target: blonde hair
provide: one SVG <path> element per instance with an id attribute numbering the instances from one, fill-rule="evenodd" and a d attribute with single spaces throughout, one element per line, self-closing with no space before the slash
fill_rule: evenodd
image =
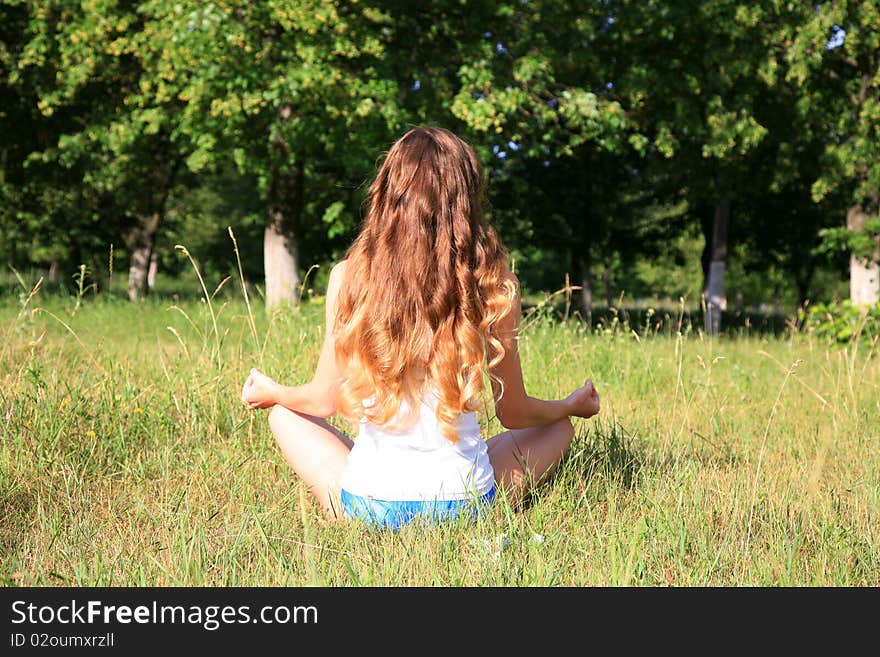
<path id="1" fill-rule="evenodd" d="M 448 130 L 437 128 L 413 128 L 391 146 L 369 190 L 363 227 L 347 253 L 346 283 L 339 295 L 335 328 L 336 358 L 345 368 L 338 401 L 339 413 L 356 423 L 362 417 L 375 424 L 392 426 L 405 400 L 410 411 L 399 418 L 403 424 L 414 421 L 425 381 L 432 381 L 438 398 L 436 417 L 442 434 L 454 443 L 458 438 L 454 425 L 460 413 L 477 410 L 484 374 L 504 357 L 504 348 L 496 334 L 497 322 L 510 313 L 517 289 L 508 276 L 507 252 L 484 218 L 484 184 L 482 168 L 472 147 Z"/>

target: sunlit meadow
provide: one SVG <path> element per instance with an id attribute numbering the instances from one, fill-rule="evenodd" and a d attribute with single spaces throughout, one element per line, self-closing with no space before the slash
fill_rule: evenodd
<path id="1" fill-rule="evenodd" d="M 295 308 L 267 314 L 253 291 L 247 301 L 233 278 L 215 295 L 210 280 L 183 299 L 158 298 L 136 305 L 105 295 L 50 296 L 28 284 L 1 302 L 0 323 L 0 575 L 6 585 L 597 586 L 874 586 L 880 584 L 880 362 L 876 341 L 837 346 L 793 329 L 777 338 L 741 332 L 708 339 L 681 314 L 658 312 L 641 327 L 618 321 L 588 330 L 579 320 L 560 321 L 539 310 L 525 317 L 520 346 L 529 394 L 546 398 L 562 397 L 590 376 L 597 384 L 604 408 L 596 419 L 575 421 L 576 438 L 559 471 L 519 510 L 500 502 L 478 522 L 378 533 L 355 523 L 327 521 L 282 458 L 269 433 L 264 411 L 248 412 L 238 398 L 248 368 L 255 366 L 290 385 L 308 380 L 316 361 L 322 333 L 322 299 L 315 297 Z M 487 436 L 502 430 L 489 407 L 479 416 Z"/>

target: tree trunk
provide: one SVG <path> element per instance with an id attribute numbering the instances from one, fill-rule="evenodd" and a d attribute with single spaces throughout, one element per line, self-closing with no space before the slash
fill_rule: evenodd
<path id="1" fill-rule="evenodd" d="M 802 308 L 807 305 L 810 289 L 815 272 L 815 262 L 813 258 L 807 254 L 803 257 L 807 261 L 805 268 L 796 267 L 795 272 L 795 282 L 798 294 L 799 303 Z"/>
<path id="2" fill-rule="evenodd" d="M 151 251 L 147 279 L 147 284 L 148 290 L 152 290 L 155 286 L 158 267 L 158 251 L 154 245 Z"/>
<path id="3" fill-rule="evenodd" d="M 59 267 L 57 259 L 53 259 L 48 269 L 47 275 L 47 279 L 49 283 L 53 284 L 57 283 L 58 279 L 58 271 Z"/>
<path id="4" fill-rule="evenodd" d="M 603 276 L 602 274 L 606 304 L 607 308 L 610 309 L 613 305 L 613 297 L 611 283 L 611 270 L 607 259 L 604 263 L 603 272 Z"/>
<path id="5" fill-rule="evenodd" d="M 711 258 L 713 238 L 714 210 L 714 206 L 708 205 L 700 205 L 696 207 L 696 213 L 699 218 L 702 232 L 704 239 L 704 246 L 701 255 L 701 267 L 703 276 L 702 287 L 702 299 L 705 300 L 708 296 L 709 273 Z"/>
<path id="6" fill-rule="evenodd" d="M 581 286 L 580 301 L 581 311 L 587 327 L 592 327 L 593 296 L 591 272 L 592 263 L 591 244 L 592 214 L 592 179 L 590 175 L 591 167 L 591 157 L 588 153 L 583 160 L 585 168 L 585 175 L 581 189 L 584 197 L 582 213 L 576 213 L 573 233 L 576 254 L 574 260 L 580 272 L 580 282 Z"/>
<path id="7" fill-rule="evenodd" d="M 574 233 L 575 247 L 572 254 L 572 263 L 576 271 L 580 272 L 580 283 L 581 289 L 579 297 L 582 315 L 587 326 L 592 327 L 593 294 L 592 287 L 591 269 L 592 261 L 589 234 L 590 210 L 587 204 L 587 210 L 584 216 L 578 217 L 579 221 L 576 225 Z"/>
<path id="8" fill-rule="evenodd" d="M 850 298 L 852 303 L 858 306 L 873 305 L 880 302 L 880 237 L 876 237 L 875 242 L 875 248 L 869 259 L 863 260 L 851 254 L 850 263 Z M 849 230 L 863 230 L 870 216 L 863 206 L 857 204 L 850 207 L 847 213 L 846 223 Z"/>
<path id="9" fill-rule="evenodd" d="M 580 296 L 581 302 L 581 309 L 583 313 L 584 319 L 588 327 L 592 327 L 592 291 L 590 271 L 590 262 L 591 260 L 588 245 L 584 244 L 579 260 L 579 264 L 581 273 L 581 286 L 582 288 Z"/>
<path id="10" fill-rule="evenodd" d="M 136 301 L 146 296 L 152 286 L 150 279 L 157 234 L 165 215 L 168 199 L 183 159 L 178 154 L 174 159 L 170 159 L 168 169 L 158 168 L 151 177 L 153 185 L 144 207 L 149 209 L 138 224 L 127 231 L 123 236 L 126 245 L 131 252 L 128 287 L 128 296 L 131 301 Z M 153 271 L 153 283 L 156 276 Z"/>
<path id="11" fill-rule="evenodd" d="M 296 238 L 296 228 L 301 210 L 303 197 L 303 178 L 301 168 L 293 166 L 290 172 L 274 171 L 269 189 L 267 226 L 264 235 L 264 267 L 267 309 L 286 303 L 297 304 L 300 283 L 298 246 Z"/>
<path id="12" fill-rule="evenodd" d="M 724 280 L 727 250 L 727 238 L 730 215 L 731 200 L 725 198 L 716 205 L 713 219 L 712 242 L 709 267 L 709 274 L 706 289 L 706 304 L 705 327 L 707 334 L 716 335 L 720 333 L 721 327 L 721 314 L 726 305 L 726 300 L 724 292 Z"/>
<path id="13" fill-rule="evenodd" d="M 153 256 L 156 235 L 161 221 L 162 215 L 160 211 L 156 211 L 142 220 L 140 224 L 131 229 L 126 237 L 126 243 L 131 252 L 128 285 L 128 296 L 130 301 L 137 301 L 147 295 L 150 289 L 149 280 L 150 263 Z"/>

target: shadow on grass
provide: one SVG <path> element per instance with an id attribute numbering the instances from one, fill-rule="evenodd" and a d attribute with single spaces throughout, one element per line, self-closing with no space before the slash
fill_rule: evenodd
<path id="1" fill-rule="evenodd" d="M 613 421 L 607 423 L 597 420 L 585 433 L 574 436 L 570 449 L 554 472 L 522 501 L 520 508 L 525 511 L 550 489 L 560 487 L 581 493 L 590 490 L 601 498 L 608 487 L 630 490 L 637 486 L 648 461 L 636 437 L 627 432 L 621 425 Z"/>
<path id="2" fill-rule="evenodd" d="M 596 421 L 584 435 L 575 437 L 572 447 L 567 458 L 566 469 L 575 472 L 588 483 L 598 478 L 628 489 L 634 487 L 638 482 L 639 475 L 646 463 L 643 452 L 635 437 L 625 430 L 620 424 L 613 422 L 606 424 Z"/>
<path id="3" fill-rule="evenodd" d="M 695 462 L 702 466 L 708 466 L 724 468 L 729 467 L 735 467 L 740 464 L 742 459 L 733 449 L 728 443 L 720 444 L 710 441 L 697 433 L 697 437 L 705 441 L 698 445 L 693 444 L 686 450 L 685 455 L 686 458 Z M 672 461 L 671 455 L 667 460 Z"/>
<path id="4" fill-rule="evenodd" d="M 679 308 L 656 308 L 629 306 L 616 307 L 594 306 L 588 323 L 581 312 L 573 308 L 567 308 L 561 303 L 538 305 L 523 302 L 523 312 L 527 316 L 533 312 L 544 318 L 559 321 L 569 320 L 588 324 L 592 331 L 601 333 L 611 331 L 634 332 L 641 336 L 656 334 L 674 336 L 679 332 L 684 334 L 704 332 L 705 319 L 702 310 L 683 310 Z M 797 327 L 791 316 L 783 313 L 761 312 L 742 309 L 723 311 L 721 320 L 722 334 L 730 336 L 768 335 L 781 336 L 792 330 L 793 326 Z"/>

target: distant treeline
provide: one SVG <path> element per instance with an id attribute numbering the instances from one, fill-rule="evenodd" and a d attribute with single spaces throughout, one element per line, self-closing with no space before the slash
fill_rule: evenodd
<path id="1" fill-rule="evenodd" d="M 594 295 L 608 306 L 617 295 L 704 298 L 710 331 L 724 307 L 824 299 L 847 292 L 855 304 L 877 304 L 880 277 L 880 8 L 873 2 L 562 0 L 438 2 L 302 0 L 99 2 L 1 0 L 0 13 L 0 258 L 16 269 L 38 268 L 67 283 L 84 263 L 96 282 L 111 269 L 128 271 L 128 297 L 138 300 L 164 275 L 180 271 L 185 262 L 173 245 L 184 244 L 206 269 L 220 275 L 238 271 L 228 226 L 233 229 L 246 278 L 263 286 L 268 305 L 297 300 L 308 268 L 340 257 L 358 227 L 366 187 L 384 150 L 411 125 L 437 125 L 452 129 L 474 145 L 487 168 L 488 212 L 509 247 L 527 289 L 552 291 L 572 284 L 580 312 L 589 318 Z"/>

